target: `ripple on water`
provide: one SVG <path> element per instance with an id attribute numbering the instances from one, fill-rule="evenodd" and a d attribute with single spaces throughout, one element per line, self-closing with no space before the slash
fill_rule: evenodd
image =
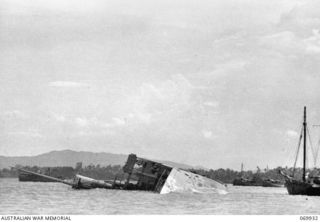
<path id="1" fill-rule="evenodd" d="M 110 190 L 97 189 L 91 190 L 75 190 L 63 184 L 53 183 L 20 182 L 16 179 L 0 179 L 0 214 L 94 214 L 99 215 L 122 214 L 210 214 L 214 215 L 231 214 L 241 215 L 246 214 L 318 214 L 320 207 L 320 197 L 292 196 L 288 195 L 285 188 L 245 187 L 228 187 L 229 193 L 224 195 L 213 193 L 171 193 L 162 195 L 148 192 Z"/>

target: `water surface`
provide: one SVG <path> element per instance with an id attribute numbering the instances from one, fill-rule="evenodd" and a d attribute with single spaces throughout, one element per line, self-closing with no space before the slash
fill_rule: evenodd
<path id="1" fill-rule="evenodd" d="M 74 190 L 70 187 L 66 185 L 58 183 L 20 182 L 16 179 L 0 179 L 0 214 L 81 214 L 92 215 L 135 214 L 188 214 L 233 215 L 256 214 L 266 215 L 273 214 L 277 215 L 288 214 L 320 214 L 320 197 L 299 196 L 294 196 L 288 195 L 285 188 L 244 187 L 228 185 L 228 194 L 223 195 L 215 193 L 173 193 L 161 195 L 149 192 L 95 189 L 91 190 Z"/>

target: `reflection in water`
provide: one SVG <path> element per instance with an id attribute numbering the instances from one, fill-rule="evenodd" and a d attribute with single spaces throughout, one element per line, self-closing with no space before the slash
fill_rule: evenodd
<path id="1" fill-rule="evenodd" d="M 237 187 L 229 186 L 227 194 L 223 195 L 215 193 L 172 193 L 161 195 L 149 192 L 111 190 L 98 189 L 88 190 L 74 190 L 68 186 L 58 183 L 50 183 L 20 182 L 16 179 L 0 179 L 0 214 L 95 214 L 99 215 L 122 214 L 210 214 L 214 215 L 227 214 L 241 215 L 242 214 L 318 214 L 320 207 L 320 201 L 319 197 L 294 196 L 288 195 L 285 188 L 245 187 Z"/>

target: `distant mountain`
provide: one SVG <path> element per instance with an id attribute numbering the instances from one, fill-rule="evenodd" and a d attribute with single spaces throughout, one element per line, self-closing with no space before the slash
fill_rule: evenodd
<path id="1" fill-rule="evenodd" d="M 35 156 L 28 156 L 12 157 L 0 156 L 0 169 L 14 167 L 15 165 L 30 166 L 38 166 L 42 167 L 46 166 L 50 167 L 59 166 L 70 166 L 75 167 L 77 162 L 82 162 L 84 166 L 91 164 L 95 165 L 100 164 L 101 166 L 110 165 L 124 165 L 127 159 L 127 155 L 121 154 L 115 154 L 102 152 L 98 153 L 83 151 L 61 150 L 63 151 L 53 151 L 39 155 Z M 161 161 L 157 160 L 157 161 L 171 166 L 186 169 L 194 168 L 189 165 L 177 163 L 169 161 Z"/>

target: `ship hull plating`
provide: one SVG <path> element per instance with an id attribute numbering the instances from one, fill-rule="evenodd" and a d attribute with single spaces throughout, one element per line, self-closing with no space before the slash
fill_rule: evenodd
<path id="1" fill-rule="evenodd" d="M 288 180 L 285 185 L 290 195 L 303 195 L 316 196 L 320 196 L 320 186 L 318 186 L 318 185 L 306 182 L 294 180 Z"/>

